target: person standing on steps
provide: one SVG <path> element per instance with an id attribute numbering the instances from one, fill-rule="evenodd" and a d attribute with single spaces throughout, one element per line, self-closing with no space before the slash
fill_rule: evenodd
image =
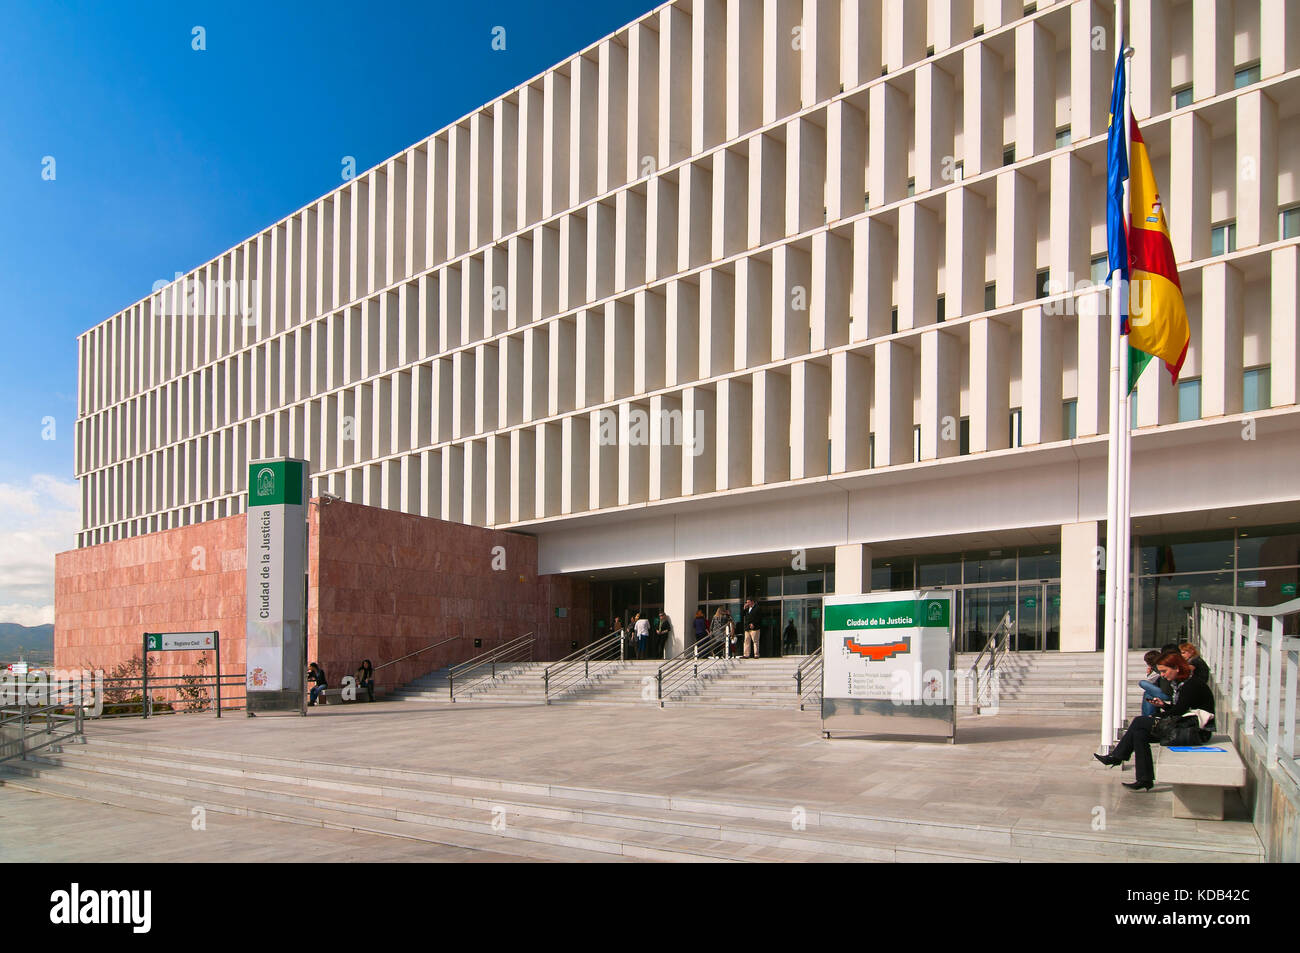
<path id="1" fill-rule="evenodd" d="M 634 615 L 634 628 L 637 644 L 637 659 L 648 659 L 650 633 L 651 629 L 649 619 L 644 617 L 639 612 Z"/>
<path id="2" fill-rule="evenodd" d="M 666 648 L 671 637 L 672 627 L 670 619 L 666 612 L 661 610 L 658 614 L 658 623 L 655 641 L 655 658 L 664 658 Z"/>
<path id="3" fill-rule="evenodd" d="M 742 657 L 749 658 L 752 644 L 753 656 L 756 660 L 760 655 L 761 612 L 752 598 L 746 600 L 742 612 L 742 626 L 744 630 L 744 641 Z"/>

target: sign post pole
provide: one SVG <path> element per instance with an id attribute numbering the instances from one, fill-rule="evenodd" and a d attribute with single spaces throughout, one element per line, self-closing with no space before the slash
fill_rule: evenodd
<path id="1" fill-rule="evenodd" d="M 143 717 L 147 719 L 149 715 L 148 692 L 148 654 L 150 647 L 150 634 L 144 634 L 142 657 L 142 705 Z"/>
<path id="2" fill-rule="evenodd" d="M 221 674 L 220 661 L 219 632 L 214 632 L 214 643 L 216 678 L 215 692 L 216 698 L 216 714 L 217 718 L 221 718 Z"/>

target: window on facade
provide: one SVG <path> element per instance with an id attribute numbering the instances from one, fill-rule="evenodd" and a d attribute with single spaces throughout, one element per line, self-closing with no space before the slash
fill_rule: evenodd
<path id="1" fill-rule="evenodd" d="M 1009 418 L 1009 445 L 1013 448 L 1017 448 L 1022 446 L 1022 408 L 1013 408 L 1010 413 Z"/>
<path id="2" fill-rule="evenodd" d="M 1248 413 L 1270 408 L 1271 404 L 1271 366 L 1262 366 L 1256 368 L 1248 369 L 1243 372 L 1243 411 Z"/>
<path id="3" fill-rule="evenodd" d="M 1077 438 L 1077 400 L 1069 400 L 1063 402 L 1063 408 L 1062 428 L 1063 438 L 1071 440 Z"/>
<path id="4" fill-rule="evenodd" d="M 914 461 L 919 461 L 921 458 L 921 429 L 919 425 L 914 425 L 913 435 L 914 437 Z"/>
<path id="5" fill-rule="evenodd" d="M 1193 86 L 1189 84 L 1172 91 L 1172 105 L 1174 110 L 1183 108 L 1192 104 L 1193 100 Z"/>
<path id="6" fill-rule="evenodd" d="M 1136 390 L 1130 397 L 1130 430 L 1136 430 L 1138 427 L 1138 404 Z"/>
<path id="7" fill-rule="evenodd" d="M 1178 422 L 1184 422 L 1201 419 L 1201 381 L 1198 377 L 1178 382 Z"/>
<path id="8" fill-rule="evenodd" d="M 1003 160 L 1002 164 L 1005 166 L 1014 164 L 1015 160 L 1015 148 L 1014 144 L 1004 145 Z"/>
<path id="9" fill-rule="evenodd" d="M 984 294 L 984 311 L 992 311 L 996 306 L 996 287 L 995 283 L 991 282 L 985 285 Z"/>
<path id="10" fill-rule="evenodd" d="M 896 334 L 898 331 L 898 309 L 896 306 L 891 309 L 891 334 Z"/>
<path id="11" fill-rule="evenodd" d="M 1236 228 L 1235 221 L 1230 221 L 1213 226 L 1211 234 L 1211 256 L 1218 256 L 1236 251 Z"/>
<path id="12" fill-rule="evenodd" d="M 970 422 L 969 417 L 962 417 L 959 423 L 959 455 L 967 455 L 970 453 Z"/>
<path id="13" fill-rule="evenodd" d="M 909 177 L 907 181 L 907 196 L 910 197 L 915 195 L 915 177 Z"/>
<path id="14" fill-rule="evenodd" d="M 984 35 L 985 29 L 982 24 L 978 24 L 973 27 L 973 38 L 977 38 Z"/>
<path id="15" fill-rule="evenodd" d="M 1071 142 L 1071 126 L 1065 126 L 1056 130 L 1055 139 L 1055 144 L 1057 148 L 1068 146 Z"/>
<path id="16" fill-rule="evenodd" d="M 869 433 L 867 438 L 868 456 L 868 468 L 875 468 L 875 446 L 874 433 Z"/>
<path id="17" fill-rule="evenodd" d="M 1295 206 L 1279 211 L 1279 235 L 1282 240 L 1300 237 L 1300 206 Z"/>
<path id="18" fill-rule="evenodd" d="M 1108 256 L 1104 254 L 1092 257 L 1090 261 L 1090 277 L 1093 284 L 1098 285 L 1105 284 L 1108 278 L 1109 264 Z"/>
<path id="19" fill-rule="evenodd" d="M 964 161 L 959 160 L 954 163 L 953 168 L 953 181 L 958 182 L 962 181 L 964 176 Z"/>
<path id="20" fill-rule="evenodd" d="M 946 314 L 945 295 L 938 295 L 936 302 L 936 317 L 937 323 L 944 323 Z"/>
<path id="21" fill-rule="evenodd" d="M 1234 89 L 1240 89 L 1259 82 L 1261 78 L 1261 67 L 1260 62 L 1256 61 L 1237 68 L 1234 74 Z"/>
<path id="22" fill-rule="evenodd" d="M 1041 298 L 1046 297 L 1050 293 L 1048 287 L 1050 271 L 1047 269 L 1036 271 L 1036 297 Z"/>
<path id="23" fill-rule="evenodd" d="M 927 46 L 926 57 L 929 58 L 934 56 L 935 50 L 934 45 Z"/>

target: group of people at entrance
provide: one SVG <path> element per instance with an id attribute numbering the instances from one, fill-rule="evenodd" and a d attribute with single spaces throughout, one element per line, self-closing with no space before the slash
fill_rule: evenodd
<path id="1" fill-rule="evenodd" d="M 719 639 L 719 654 L 723 654 L 721 647 L 724 643 L 729 649 L 728 654 L 742 658 L 760 658 L 761 612 L 753 599 L 747 599 L 740 613 L 740 624 L 743 635 L 738 634 L 736 624 L 727 610 L 723 606 L 718 607 L 708 627 L 708 635 Z M 696 633 L 697 641 L 702 638 L 704 613 L 699 609 L 696 619 Z"/>
<path id="2" fill-rule="evenodd" d="M 1200 746 L 1209 741 L 1213 733 L 1215 709 L 1214 695 L 1208 683 L 1210 675 L 1209 668 L 1191 643 L 1170 644 L 1145 655 L 1148 668 L 1147 677 L 1139 682 L 1143 690 L 1142 714 L 1131 722 L 1119 742 L 1108 755 L 1093 754 L 1096 760 L 1110 768 L 1135 758 L 1136 781 L 1123 785 L 1132 790 L 1151 790 L 1155 779 L 1150 743 L 1154 741 L 1164 746 Z"/>
<path id="3" fill-rule="evenodd" d="M 625 654 L 627 658 L 643 659 L 664 658 L 666 648 L 670 641 L 672 629 L 671 621 L 665 612 L 661 611 L 655 613 L 653 624 L 648 614 L 644 615 L 639 612 L 633 613 L 625 628 L 620 616 L 614 619 L 614 631 L 623 633 Z"/>

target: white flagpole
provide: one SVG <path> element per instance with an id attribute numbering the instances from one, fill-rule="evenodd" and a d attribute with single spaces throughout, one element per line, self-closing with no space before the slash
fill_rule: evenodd
<path id="1" fill-rule="evenodd" d="M 1122 272 L 1117 269 L 1111 275 L 1110 308 L 1110 384 L 1107 487 L 1107 544 L 1105 550 L 1104 617 L 1103 698 L 1101 734 L 1099 753 L 1109 753 L 1116 739 L 1115 701 L 1116 693 L 1116 626 L 1119 616 L 1117 577 L 1120 542 L 1118 538 L 1118 517 L 1120 498 L 1120 372 L 1121 344 L 1119 332 Z M 1124 0 L 1117 0 L 1114 36 L 1117 43 L 1123 35 Z"/>
<path id="2" fill-rule="evenodd" d="M 1116 717 L 1115 726 L 1117 734 L 1124 723 L 1127 711 L 1128 654 L 1130 649 L 1131 605 L 1131 463 L 1132 457 L 1128 336 L 1121 341 L 1120 382 L 1122 396 L 1120 432 L 1119 504 L 1120 550 L 1117 555 L 1119 567 L 1117 578 L 1119 589 L 1116 629 Z M 1125 93 L 1124 102 L 1124 124 L 1125 150 L 1131 162 L 1131 78 L 1130 61 L 1134 50 L 1126 46 L 1124 53 Z M 1123 207 L 1127 228 L 1130 224 L 1130 183 L 1126 178 L 1123 188 Z M 1131 306 L 1131 301 L 1125 301 L 1125 310 Z M 1131 286 L 1128 290 L 1131 299 Z"/>

